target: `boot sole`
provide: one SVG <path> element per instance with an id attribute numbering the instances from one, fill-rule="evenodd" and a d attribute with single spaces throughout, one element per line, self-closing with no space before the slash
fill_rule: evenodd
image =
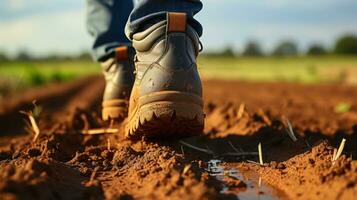
<path id="1" fill-rule="evenodd" d="M 103 101 L 102 106 L 102 119 L 105 121 L 113 120 L 118 121 L 122 121 L 127 117 L 128 107 L 128 101 L 123 99 L 115 99 L 111 100 Z"/>
<path id="2" fill-rule="evenodd" d="M 166 137 L 170 136 L 179 137 L 198 135 L 203 132 L 204 124 L 203 102 L 201 97 L 188 93 L 173 91 L 163 91 L 150 94 L 139 98 L 138 105 L 131 116 L 128 119 L 125 131 L 126 137 L 133 138 L 140 138 L 143 136 L 152 138 L 153 137 Z"/>

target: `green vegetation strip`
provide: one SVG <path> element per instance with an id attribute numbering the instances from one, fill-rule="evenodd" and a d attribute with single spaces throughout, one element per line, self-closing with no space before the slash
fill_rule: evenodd
<path id="1" fill-rule="evenodd" d="M 282 81 L 307 83 L 328 82 L 344 82 L 351 77 L 357 77 L 356 71 L 357 71 L 357 57 L 338 57 L 334 56 L 308 57 L 243 57 L 239 58 L 229 57 L 209 57 L 201 56 L 198 61 L 198 66 L 202 76 L 206 79 L 223 79 L 234 80 L 259 81 Z"/>
<path id="2" fill-rule="evenodd" d="M 349 56 L 334 56 L 328 55 L 324 56 L 294 57 L 235 57 L 209 56 L 201 55 L 198 60 L 198 67 L 203 79 L 245 80 L 246 81 L 282 81 L 308 83 L 331 82 L 348 83 L 352 81 L 357 84 L 357 57 Z M 57 82 L 66 81 L 77 77 L 100 73 L 100 68 L 98 64 L 88 59 L 88 60 L 29 61 L 14 61 L 0 62 L 0 97 L 11 92 L 17 92 L 27 88 L 42 85 L 49 82 Z"/>
<path id="3" fill-rule="evenodd" d="M 76 77 L 88 75 L 100 72 L 100 67 L 95 63 L 89 60 L 77 60 L 73 61 L 42 61 L 4 62 L 0 63 L 0 96 L 7 94 L 11 92 L 16 92 L 30 87 L 39 86 L 51 82 L 60 82 L 65 81 L 76 78 Z"/>

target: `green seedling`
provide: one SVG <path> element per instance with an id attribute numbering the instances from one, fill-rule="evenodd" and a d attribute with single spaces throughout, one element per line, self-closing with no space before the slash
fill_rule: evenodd
<path id="1" fill-rule="evenodd" d="M 334 111 L 337 113 L 344 113 L 350 111 L 351 107 L 351 104 L 345 102 L 341 102 L 339 103 L 334 107 Z"/>
<path id="2" fill-rule="evenodd" d="M 37 105 L 36 101 L 37 102 L 35 99 L 32 103 L 34 107 L 32 111 L 32 114 L 35 119 L 38 120 L 42 111 L 42 107 L 38 105 Z"/>

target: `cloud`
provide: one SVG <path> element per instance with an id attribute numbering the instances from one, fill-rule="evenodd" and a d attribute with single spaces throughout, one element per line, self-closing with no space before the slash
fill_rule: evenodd
<path id="1" fill-rule="evenodd" d="M 357 33 L 357 0 L 313 0 L 307 1 L 285 0 L 203 0 L 204 9 L 196 16 L 204 27 L 203 41 L 206 49 L 222 48 L 229 43 L 235 47 L 242 48 L 248 39 L 254 38 L 260 40 L 266 49 L 270 49 L 280 38 L 291 38 L 297 40 L 303 48 L 311 41 L 320 41 L 330 46 L 336 37 L 346 32 Z M 0 49 L 15 51 L 24 47 L 40 55 L 51 51 L 74 52 L 90 48 L 90 39 L 85 29 L 85 1 L 63 0 L 0 0 Z"/>
<path id="2" fill-rule="evenodd" d="M 80 10 L 73 10 L 43 15 L 34 15 L 30 17 L 13 20 L 6 22 L 0 22 L 0 40 L 1 48 L 14 53 L 20 49 L 27 49 L 36 54 L 47 54 L 52 52 L 50 51 L 57 51 L 66 53 L 79 51 L 90 47 L 90 39 L 85 28 L 85 10 L 84 8 Z"/>
<path id="3" fill-rule="evenodd" d="M 7 0 L 7 3 L 8 9 L 13 10 L 20 10 L 26 7 L 26 0 Z"/>
<path id="4" fill-rule="evenodd" d="M 234 0 L 223 0 L 219 1 L 213 0 L 205 0 L 204 9 L 197 17 L 204 27 L 204 32 L 202 40 L 205 45 L 206 49 L 212 50 L 217 48 L 221 48 L 228 44 L 237 48 L 242 49 L 248 39 L 256 39 L 260 41 L 265 49 L 270 49 L 281 39 L 293 39 L 298 42 L 302 48 L 306 48 L 310 42 L 322 42 L 323 44 L 331 46 L 336 37 L 348 32 L 357 34 L 357 2 L 350 0 L 342 0 L 338 1 L 330 0 L 293 1 L 289 0 L 264 0 L 256 1 Z"/>
<path id="5" fill-rule="evenodd" d="M 51 4 L 55 3 L 54 0 L 3 0 L 5 1 L 5 5 L 4 5 L 7 10 L 14 12 L 28 9 L 34 7 L 40 6 L 46 4 Z"/>

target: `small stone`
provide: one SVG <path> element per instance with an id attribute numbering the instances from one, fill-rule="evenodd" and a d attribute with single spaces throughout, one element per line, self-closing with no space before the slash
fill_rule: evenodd
<path id="1" fill-rule="evenodd" d="M 227 184 L 229 188 L 246 188 L 247 186 L 247 184 L 241 180 L 237 178 L 227 175 L 224 178 L 224 180 Z"/>
<path id="2" fill-rule="evenodd" d="M 12 159 L 16 159 L 16 158 L 20 157 L 21 153 L 18 151 L 17 151 L 13 153 L 12 158 Z"/>
<path id="3" fill-rule="evenodd" d="M 39 149 L 35 148 L 32 148 L 28 150 L 27 154 L 31 157 L 36 157 L 41 155 L 41 151 Z"/>
<path id="4" fill-rule="evenodd" d="M 201 161 L 198 161 L 198 166 L 201 168 L 207 168 L 207 164 L 203 161 L 199 160 Z"/>
<path id="5" fill-rule="evenodd" d="M 0 161 L 3 160 L 5 160 L 11 158 L 11 156 L 9 155 L 12 155 L 7 152 L 2 152 L 1 150 L 0 155 Z"/>
<path id="6" fill-rule="evenodd" d="M 281 163 L 278 163 L 276 167 L 278 169 L 286 169 L 286 168 L 285 164 Z"/>
<path id="7" fill-rule="evenodd" d="M 272 161 L 270 164 L 270 167 L 275 168 L 277 168 L 278 164 L 276 161 Z"/>

